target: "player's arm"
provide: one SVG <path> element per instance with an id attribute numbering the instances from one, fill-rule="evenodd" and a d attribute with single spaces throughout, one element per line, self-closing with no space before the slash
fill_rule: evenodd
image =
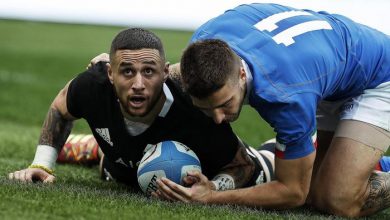
<path id="1" fill-rule="evenodd" d="M 68 111 L 66 101 L 69 82 L 58 94 L 53 101 L 46 116 L 41 132 L 34 160 L 30 166 L 26 169 L 14 172 L 9 174 L 9 178 L 17 180 L 30 182 L 34 180 L 37 180 L 45 182 L 53 182 L 54 180 L 53 169 L 58 153 L 61 149 L 70 133 L 72 128 L 73 122 L 76 118 L 71 115 Z"/>
<path id="2" fill-rule="evenodd" d="M 275 163 L 275 168 L 276 180 L 265 184 L 257 185 L 253 187 L 223 192 L 213 192 L 206 200 L 207 203 L 220 203 L 218 204 L 226 203 L 235 204 L 258 207 L 282 209 L 300 206 L 304 204 L 309 191 L 312 169 L 315 157 L 315 152 L 303 158 L 288 160 L 276 158 Z"/>
<path id="3" fill-rule="evenodd" d="M 157 181 L 159 189 L 156 193 L 153 193 L 154 196 L 175 201 L 177 200 L 185 202 L 197 202 L 213 204 L 233 204 L 258 207 L 281 209 L 296 207 L 304 204 L 309 191 L 312 169 L 315 157 L 315 152 L 314 152 L 302 158 L 290 160 L 276 158 L 276 172 L 276 180 L 266 183 L 247 188 L 223 191 L 212 191 L 207 186 L 207 178 L 199 172 L 188 173 L 199 181 L 190 188 L 183 187 L 165 178 Z"/>

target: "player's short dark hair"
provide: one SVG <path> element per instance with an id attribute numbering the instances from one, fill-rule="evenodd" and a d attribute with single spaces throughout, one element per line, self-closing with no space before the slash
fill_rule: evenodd
<path id="1" fill-rule="evenodd" d="M 157 49 L 161 57 L 165 63 L 165 54 L 162 43 L 159 37 L 153 33 L 147 30 L 140 28 L 130 28 L 122 31 L 116 35 L 112 42 L 110 52 L 110 63 L 114 57 L 117 50 L 126 50 L 124 49 L 133 50 L 137 50 L 146 48 L 151 49 Z"/>
<path id="2" fill-rule="evenodd" d="M 224 86 L 229 78 L 234 73 L 237 63 L 240 60 L 233 50 L 224 41 L 216 39 L 206 39 L 208 40 L 198 41 L 193 43 L 186 48 L 182 56 L 180 64 L 183 85 L 186 91 L 191 95 L 198 98 L 203 98 L 207 97 Z"/>

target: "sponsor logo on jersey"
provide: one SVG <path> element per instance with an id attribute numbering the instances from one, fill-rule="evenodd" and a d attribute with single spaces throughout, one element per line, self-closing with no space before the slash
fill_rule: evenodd
<path id="1" fill-rule="evenodd" d="M 122 158 L 118 158 L 115 162 L 123 165 L 124 166 L 134 168 L 134 164 L 132 160 L 129 160 L 128 164 L 126 164 L 126 163 Z M 140 162 L 139 160 L 136 164 L 136 166 L 138 166 Z"/>
<path id="2" fill-rule="evenodd" d="M 126 167 L 128 167 L 128 165 L 124 162 L 122 158 L 118 158 L 115 162 L 123 165 Z"/>
<path id="3" fill-rule="evenodd" d="M 109 129 L 107 128 L 97 128 L 95 129 L 98 134 L 111 146 L 113 146 L 113 143 L 110 138 Z"/>

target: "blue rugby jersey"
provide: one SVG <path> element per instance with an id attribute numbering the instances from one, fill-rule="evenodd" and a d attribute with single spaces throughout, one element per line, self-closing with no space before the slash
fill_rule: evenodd
<path id="1" fill-rule="evenodd" d="M 306 156 L 315 150 L 311 136 L 316 130 L 316 110 L 319 100 L 337 101 L 362 94 L 364 89 L 373 88 L 384 82 L 390 81 L 390 37 L 369 27 L 354 22 L 344 16 L 306 10 L 301 10 L 275 4 L 256 4 L 241 5 L 224 13 L 202 25 L 193 35 L 191 42 L 207 39 L 222 39 L 248 64 L 253 77 L 252 86 L 249 96 L 249 104 L 256 109 L 259 113 L 274 129 L 277 134 L 278 148 L 277 154 L 280 158 L 293 159 Z"/>

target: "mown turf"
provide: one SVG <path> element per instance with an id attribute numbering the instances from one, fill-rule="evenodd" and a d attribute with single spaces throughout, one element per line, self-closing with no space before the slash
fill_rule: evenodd
<path id="1" fill-rule="evenodd" d="M 288 212 L 273 212 L 230 206 L 215 206 L 174 204 L 148 199 L 120 185 L 100 181 L 96 167 L 88 168 L 69 165 L 57 165 L 57 182 L 53 185 L 16 183 L 8 180 L 7 176 L 9 172 L 27 167 L 33 158 L 41 126 L 49 105 L 56 94 L 65 84 L 77 74 L 83 71 L 91 58 L 102 52 L 108 51 L 111 40 L 121 28 L 96 26 L 57 24 L 0 20 L 0 219 L 334 219 L 334 217 L 323 215 L 307 208 L 296 209 Z M 252 109 L 244 108 L 241 119 L 233 125 L 237 134 L 253 147 L 273 136 L 273 132 L 258 116 Z M 168 59 L 173 63 L 177 62 L 191 34 L 186 32 L 154 30 L 164 42 Z M 85 122 L 77 122 L 73 132 L 90 132 Z M 386 211 L 372 218 L 389 219 L 390 213 Z"/>

